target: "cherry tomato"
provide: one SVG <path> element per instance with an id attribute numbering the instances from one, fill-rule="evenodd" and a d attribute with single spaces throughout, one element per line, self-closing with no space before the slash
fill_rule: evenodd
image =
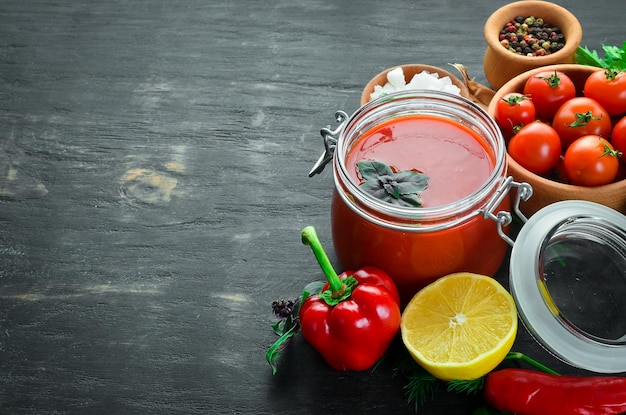
<path id="1" fill-rule="evenodd" d="M 617 175 L 619 167 L 619 162 L 617 157 L 617 153 L 607 140 L 597 135 L 587 135 L 579 138 L 571 144 L 565 153 L 564 158 L 564 164 L 565 172 L 570 183 L 583 186 L 597 186 L 607 184 L 613 182 Z"/>
<path id="2" fill-rule="evenodd" d="M 623 116 L 613 127 L 610 141 L 615 150 L 621 153 L 619 157 L 622 163 L 626 163 L 626 116 Z"/>
<path id="3" fill-rule="evenodd" d="M 536 174 L 542 174 L 546 173 L 556 166 L 559 162 L 562 148 L 560 139 L 556 131 L 549 125 L 540 121 L 536 121 L 525 126 L 518 131 L 511 139 L 508 146 L 508 151 L 512 158 L 528 170 Z"/>
<path id="4" fill-rule="evenodd" d="M 587 97 L 577 97 L 567 101 L 559 108 L 552 121 L 552 125 L 559 135 L 564 149 L 567 149 L 570 144 L 578 138 L 587 135 L 597 135 L 607 138 L 610 136 L 612 125 L 610 117 L 606 110 L 596 101 Z"/>
<path id="5" fill-rule="evenodd" d="M 594 99 L 604 107 L 610 115 L 617 115 L 626 113 L 626 72 L 611 70 L 600 70 L 591 74 L 587 79 L 584 86 L 584 95 L 590 98 Z"/>
<path id="6" fill-rule="evenodd" d="M 514 92 L 505 94 L 497 103 L 495 111 L 495 119 L 503 131 L 506 138 L 510 137 L 518 130 L 525 125 L 534 121 L 536 112 L 534 104 L 530 97 L 519 93 Z"/>
<path id="7" fill-rule="evenodd" d="M 554 167 L 550 173 L 551 174 L 546 176 L 546 177 L 554 181 L 563 182 L 561 183 L 566 183 L 568 182 L 567 177 L 565 171 L 563 159 L 563 155 L 561 155 L 560 159 L 556 166 Z"/>
<path id="8" fill-rule="evenodd" d="M 614 181 L 617 182 L 622 180 L 626 180 L 626 163 L 620 163 L 620 166 L 616 177 Z"/>
<path id="9" fill-rule="evenodd" d="M 523 91 L 524 94 L 530 96 L 535 106 L 537 118 L 544 120 L 551 119 L 562 104 L 568 100 L 576 97 L 576 89 L 572 80 L 564 73 L 557 71 L 542 71 L 531 77 L 526 81 Z"/>

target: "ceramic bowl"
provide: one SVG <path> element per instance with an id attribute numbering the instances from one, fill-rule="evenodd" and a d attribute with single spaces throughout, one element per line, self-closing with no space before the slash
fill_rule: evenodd
<path id="1" fill-rule="evenodd" d="M 522 212 L 528 217 L 543 207 L 555 202 L 565 200 L 585 200 L 598 203 L 612 208 L 626 215 L 626 179 L 602 186 L 593 187 L 575 186 L 554 181 L 532 173 L 517 163 L 512 157 L 508 156 L 508 173 L 518 182 L 528 182 L 533 188 L 533 196 L 526 202 L 522 202 L 521 207 Z M 556 70 L 567 74 L 577 87 L 578 95 L 581 95 L 585 80 L 591 73 L 600 69 L 588 66 L 573 64 L 560 64 L 534 69 L 514 77 L 497 91 L 489 105 L 488 112 L 494 117 L 496 104 L 508 92 L 522 92 L 527 79 L 541 71 L 547 70 L 552 71 Z"/>
<path id="2" fill-rule="evenodd" d="M 451 73 L 441 68 L 434 66 L 422 64 L 405 64 L 403 65 L 398 65 L 402 68 L 407 84 L 413 77 L 413 76 L 424 71 L 431 73 L 437 73 L 440 78 L 445 77 L 449 77 L 452 83 L 460 89 L 460 95 L 466 98 L 470 99 L 470 93 L 464 82 Z M 367 83 L 362 92 L 360 103 L 361 106 L 370 101 L 370 96 L 376 85 L 382 86 L 387 83 L 387 74 L 392 70 L 397 68 L 398 66 L 390 68 L 389 68 L 379 73 Z"/>
<path id="3" fill-rule="evenodd" d="M 558 5 L 545 1 L 525 0 L 508 4 L 495 11 L 487 20 L 484 27 L 484 34 L 487 46 L 484 58 L 484 70 L 486 78 L 493 88 L 497 90 L 508 81 L 517 75 L 532 69 L 543 66 L 575 62 L 575 53 L 582 40 L 582 28 L 576 17 L 566 9 Z M 530 17 L 528 16 L 540 17 L 552 25 L 559 27 L 565 38 L 565 44 L 562 49 L 549 55 L 541 56 L 525 56 L 514 53 L 506 49 L 500 44 L 499 33 L 506 24 L 517 16 Z"/>

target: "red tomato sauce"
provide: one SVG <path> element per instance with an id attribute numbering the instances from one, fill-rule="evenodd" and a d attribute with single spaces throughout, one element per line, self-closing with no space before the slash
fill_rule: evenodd
<path id="1" fill-rule="evenodd" d="M 495 162 L 481 139 L 467 127 L 438 117 L 416 116 L 408 116 L 403 118 L 389 121 L 380 125 L 360 138 L 347 155 L 346 164 L 353 179 L 357 183 L 361 182 L 356 163 L 363 160 L 380 161 L 390 165 L 395 171 L 408 170 L 417 170 L 429 176 L 429 185 L 420 194 L 423 207 L 434 207 L 458 201 L 474 192 L 484 184 L 493 170 Z"/>
<path id="2" fill-rule="evenodd" d="M 423 232 L 400 231 L 376 224 L 360 216 L 347 206 L 335 190 L 331 207 L 333 242 L 336 253 L 344 269 L 356 269 L 366 265 L 376 266 L 388 272 L 394 280 L 404 301 L 408 301 L 421 288 L 440 277 L 451 273 L 464 271 L 493 276 L 501 264 L 508 246 L 497 233 L 497 224 L 478 215 L 446 229 Z M 421 194 L 423 207 L 434 207 L 458 201 L 474 192 L 486 183 L 495 165 L 493 152 L 487 149 L 485 142 L 479 135 L 465 126 L 443 118 L 415 115 L 391 120 L 373 128 L 358 139 L 346 155 L 345 164 L 355 183 L 362 182 L 355 163 L 364 160 L 375 160 L 384 162 L 396 170 L 419 170 L 430 177 L 428 186 Z M 510 201 L 507 197 L 499 209 L 510 210 Z"/>

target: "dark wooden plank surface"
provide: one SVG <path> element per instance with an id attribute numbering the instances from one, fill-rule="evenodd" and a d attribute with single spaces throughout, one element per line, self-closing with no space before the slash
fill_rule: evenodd
<path id="1" fill-rule="evenodd" d="M 329 222 L 330 173 L 309 179 L 306 174 L 322 150 L 319 128 L 333 123 L 334 110 L 355 111 L 364 84 L 382 69 L 402 63 L 420 62 L 445 67 L 450 63 L 464 63 L 479 82 L 484 82 L 482 23 L 504 1 L 400 0 L 380 1 L 282 0 L 272 1 L 234 0 L 77 1 L 3 0 L 0 4 L 0 414 L 132 413 L 217 414 L 415 413 L 406 402 L 403 379 L 393 376 L 393 365 L 384 365 L 373 373 L 340 373 L 332 371 L 299 336 L 281 359 L 278 375 L 273 377 L 263 355 L 275 338 L 268 325 L 274 320 L 269 305 L 273 299 L 296 296 L 305 283 L 321 277 L 313 256 L 300 242 L 299 232 L 305 225 L 315 225 L 333 261 Z M 623 25 L 626 3 L 611 1 L 558 0 L 581 19 L 585 43 L 597 48 L 602 42 L 621 45 L 626 36 Z M 444 395 L 428 403 L 423 413 L 454 414 L 471 413 L 478 399 Z M 581 373 L 552 359 L 521 329 L 515 349 L 531 354 L 565 373 Z M 506 265 L 497 276 L 506 282 Z"/>

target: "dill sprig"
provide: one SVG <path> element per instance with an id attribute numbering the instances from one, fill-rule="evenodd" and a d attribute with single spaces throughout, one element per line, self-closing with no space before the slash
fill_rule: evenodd
<path id="1" fill-rule="evenodd" d="M 484 389 L 485 381 L 485 376 L 472 380 L 453 380 L 448 382 L 447 389 L 448 392 L 452 392 L 460 394 L 473 395 Z"/>
<path id="2" fill-rule="evenodd" d="M 426 401 L 433 399 L 436 392 L 444 382 L 438 379 L 429 373 L 413 360 L 408 354 L 404 354 L 398 361 L 397 366 L 394 370 L 394 376 L 402 376 L 407 379 L 407 383 L 404 387 L 408 402 L 414 404 L 416 414 Z"/>
<path id="3" fill-rule="evenodd" d="M 414 403 L 416 413 L 424 405 L 427 400 L 432 400 L 441 382 L 430 374 L 426 373 L 416 373 L 409 376 L 407 385 L 405 387 L 408 401 Z"/>

